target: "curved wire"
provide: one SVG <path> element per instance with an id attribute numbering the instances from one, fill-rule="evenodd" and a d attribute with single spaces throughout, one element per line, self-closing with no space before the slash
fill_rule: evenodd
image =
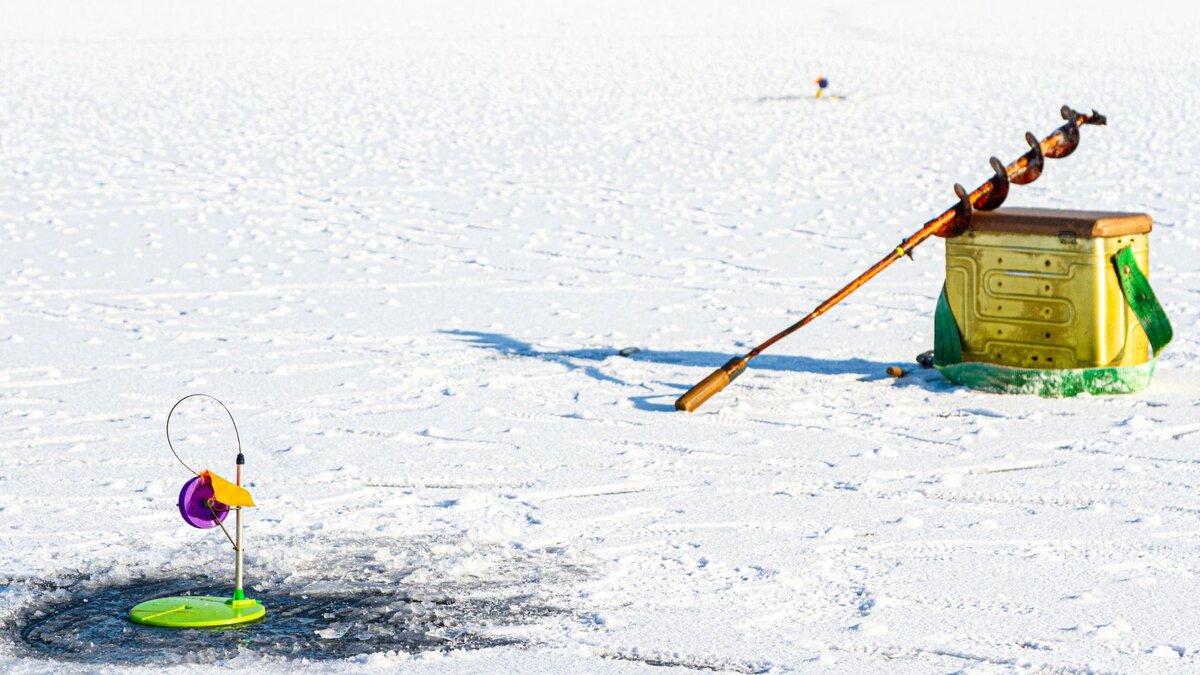
<path id="1" fill-rule="evenodd" d="M 182 460 L 172 444 L 170 434 L 170 423 L 172 415 L 178 406 L 187 399 L 195 397 L 205 397 L 214 401 L 223 408 L 229 417 L 234 429 L 239 455 L 241 454 L 240 434 L 235 421 L 231 413 L 222 401 L 206 393 L 194 393 L 183 397 L 176 402 L 169 411 L 166 423 L 166 433 L 168 445 L 176 459 L 189 471 L 195 475 L 199 476 L 199 473 L 193 469 Z"/>

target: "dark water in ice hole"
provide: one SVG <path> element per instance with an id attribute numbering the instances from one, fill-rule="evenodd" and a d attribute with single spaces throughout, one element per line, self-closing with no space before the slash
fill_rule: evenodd
<path id="1" fill-rule="evenodd" d="M 489 628 L 512 626 L 554 613 L 554 609 L 538 605 L 527 596 L 458 599 L 436 593 L 412 596 L 397 588 L 362 586 L 342 592 L 303 593 L 277 586 L 260 598 L 267 605 L 267 616 L 259 622 L 231 628 L 178 630 L 135 625 L 128 618 L 129 609 L 142 600 L 172 595 L 225 595 L 229 589 L 216 581 L 139 581 L 139 582 L 76 591 L 47 588 L 49 599 L 27 610 L 8 627 L 25 655 L 77 662 L 112 664 L 160 664 L 209 662 L 248 651 L 258 654 L 317 660 L 344 658 L 383 651 L 415 652 L 477 649 L 516 643 L 515 639 L 486 634 Z"/>

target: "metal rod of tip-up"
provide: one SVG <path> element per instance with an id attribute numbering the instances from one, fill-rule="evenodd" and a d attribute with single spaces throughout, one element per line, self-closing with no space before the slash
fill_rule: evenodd
<path id="1" fill-rule="evenodd" d="M 244 560 L 242 506 L 237 506 L 235 516 L 236 542 L 235 579 L 234 600 L 240 600 L 244 598 L 243 576 Z M 244 455 L 239 451 L 236 460 L 236 485 L 241 486 L 243 482 L 243 467 L 245 463 Z"/>
<path id="2" fill-rule="evenodd" d="M 675 409 L 692 412 L 742 374 L 753 359 L 777 342 L 790 335 L 823 314 L 873 278 L 898 259 L 907 256 L 911 258 L 911 251 L 931 236 L 950 237 L 958 235 L 969 227 L 973 209 L 990 210 L 1001 205 L 1007 196 L 1010 184 L 1030 184 L 1042 174 L 1045 158 L 1064 158 L 1074 151 L 1080 140 L 1079 128 L 1084 125 L 1106 125 L 1106 117 L 1094 110 L 1089 114 L 1081 114 L 1064 105 L 1060 111 L 1066 122 L 1040 142 L 1031 132 L 1024 136 L 1031 149 L 1007 166 L 994 157 L 990 161 L 994 175 L 970 193 L 957 183 L 954 187 L 959 202 L 926 223 L 863 273 L 825 300 L 807 315 L 742 356 L 733 358 L 695 385 L 675 402 Z"/>

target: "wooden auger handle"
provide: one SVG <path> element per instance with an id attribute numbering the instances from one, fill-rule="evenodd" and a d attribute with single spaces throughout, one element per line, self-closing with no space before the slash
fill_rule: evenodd
<path id="1" fill-rule="evenodd" d="M 722 390 L 742 373 L 745 369 L 747 364 L 745 359 L 735 357 L 691 388 L 675 402 L 675 408 L 681 411 L 692 412 L 714 395 Z"/>

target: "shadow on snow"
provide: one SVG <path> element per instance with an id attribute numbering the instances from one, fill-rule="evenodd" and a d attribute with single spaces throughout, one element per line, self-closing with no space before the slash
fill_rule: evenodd
<path id="1" fill-rule="evenodd" d="M 896 387 L 918 387 L 931 391 L 946 391 L 952 388 L 935 371 L 922 371 L 914 364 L 905 364 L 912 374 L 904 378 L 892 378 L 886 374 L 886 367 L 896 364 L 859 358 L 839 359 L 824 359 L 801 356 L 763 354 L 754 360 L 749 370 L 810 373 L 824 375 L 856 375 L 859 382 L 891 380 Z M 603 371 L 600 363 L 621 355 L 618 349 L 593 348 L 555 351 L 537 349 L 531 344 L 510 336 L 492 332 L 460 330 L 442 331 L 456 337 L 477 348 L 490 350 L 505 356 L 533 358 L 562 365 L 571 371 L 577 371 L 599 381 L 651 390 L 646 383 L 628 382 Z M 735 354 L 704 351 L 681 351 L 639 350 L 625 357 L 633 361 L 715 369 L 726 363 Z M 695 382 L 679 383 L 653 382 L 678 391 L 629 397 L 636 408 L 649 411 L 674 411 L 674 398 L 690 388 Z M 656 399 L 669 399 L 665 404 Z"/>

